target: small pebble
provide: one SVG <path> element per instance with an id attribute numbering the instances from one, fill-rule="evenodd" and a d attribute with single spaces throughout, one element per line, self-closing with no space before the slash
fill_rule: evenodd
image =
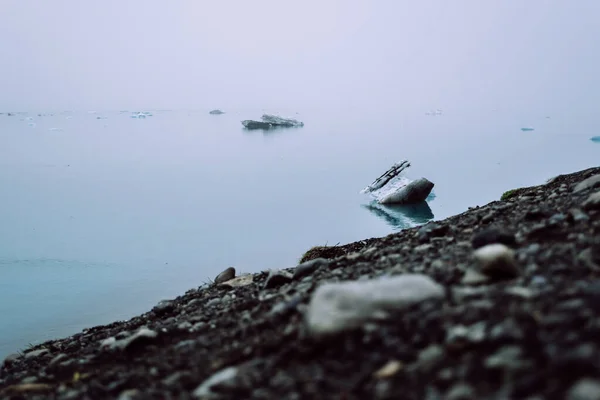
<path id="1" fill-rule="evenodd" d="M 490 227 L 480 231 L 476 233 L 473 237 L 472 241 L 472 245 L 474 249 L 478 249 L 487 245 L 494 244 L 503 244 L 507 246 L 516 246 L 516 240 L 515 235 L 503 229 L 498 228 L 494 227 Z"/>
<path id="2" fill-rule="evenodd" d="M 500 279 L 509 279 L 517 277 L 520 272 L 515 260 L 514 251 L 503 244 L 492 244 L 479 248 L 474 252 L 474 256 L 478 263 L 482 273 L 493 278 Z"/>

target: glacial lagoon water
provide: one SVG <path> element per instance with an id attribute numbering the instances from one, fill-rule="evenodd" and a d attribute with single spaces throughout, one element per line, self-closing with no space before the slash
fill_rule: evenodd
<path id="1" fill-rule="evenodd" d="M 209 115 L 208 110 L 152 110 L 152 116 L 131 119 L 131 111 L 53 112 L 37 110 L 11 116 L 0 114 L 0 285 L 0 357 L 36 343 L 145 312 L 162 299 L 174 297 L 208 280 L 230 265 L 243 273 L 293 266 L 304 251 L 314 245 L 344 243 L 382 235 L 434 219 L 441 219 L 497 199 L 506 189 L 542 183 L 553 176 L 598 165 L 600 146 L 589 138 L 598 135 L 599 125 L 589 116 L 538 115 L 526 112 L 445 110 L 442 115 L 427 115 L 421 110 L 368 113 L 357 110 L 228 110 L 222 115 Z M 426 206 L 386 207 L 373 203 L 359 191 L 402 158 L 413 164 L 405 173 L 410 178 L 425 177 L 435 183 L 434 194 Z M 245 131 L 239 121 L 259 118 L 264 111 L 305 121 L 303 128 L 266 131 Z M 521 131 L 522 126 L 534 126 L 534 131 Z"/>

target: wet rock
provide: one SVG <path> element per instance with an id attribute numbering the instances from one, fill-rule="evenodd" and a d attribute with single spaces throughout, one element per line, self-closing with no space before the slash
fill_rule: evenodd
<path id="1" fill-rule="evenodd" d="M 202 302 L 203 301 L 197 298 L 196 298 L 189 301 L 185 304 L 185 308 L 194 308 L 199 306 Z"/>
<path id="2" fill-rule="evenodd" d="M 567 220 L 567 216 L 565 214 L 561 213 L 556 213 L 551 216 L 548 221 L 548 224 L 552 226 L 560 225 L 563 221 Z"/>
<path id="3" fill-rule="evenodd" d="M 525 214 L 524 219 L 527 221 L 539 221 L 545 219 L 550 216 L 550 212 L 548 210 L 539 208 L 534 208 L 530 210 L 528 210 Z"/>
<path id="4" fill-rule="evenodd" d="M 492 221 L 494 220 L 496 213 L 494 211 L 490 212 L 482 217 L 481 222 L 485 224 L 487 224 Z"/>
<path id="5" fill-rule="evenodd" d="M 38 378 L 34 376 L 30 376 L 21 380 L 21 383 L 24 384 L 34 383 L 38 381 Z"/>
<path id="6" fill-rule="evenodd" d="M 21 357 L 21 355 L 17 353 L 13 353 L 5 357 L 5 358 L 1 366 L 3 367 L 7 367 L 10 366 L 15 363 L 18 362 Z"/>
<path id="7" fill-rule="evenodd" d="M 143 347 L 154 342 L 158 336 L 157 332 L 144 327 L 142 327 L 135 333 L 129 337 L 121 340 L 114 340 L 114 338 L 109 338 L 104 341 L 101 346 L 113 350 L 121 350 L 126 351 L 135 350 L 139 348 Z"/>
<path id="8" fill-rule="evenodd" d="M 568 220 L 571 222 L 576 223 L 589 220 L 589 216 L 581 210 L 577 208 L 573 208 L 569 210 Z"/>
<path id="9" fill-rule="evenodd" d="M 576 193 L 592 188 L 593 188 L 600 185 L 600 174 L 598 174 L 590 177 L 580 182 L 574 187 L 573 192 Z"/>
<path id="10" fill-rule="evenodd" d="M 66 354 L 62 353 L 56 356 L 49 362 L 49 366 L 53 366 L 67 359 L 68 357 Z"/>
<path id="11" fill-rule="evenodd" d="M 177 326 L 178 329 L 183 331 L 185 330 L 189 330 L 193 327 L 192 326 L 191 322 L 187 321 L 185 321 L 181 323 Z"/>
<path id="12" fill-rule="evenodd" d="M 169 300 L 162 300 L 151 310 L 158 315 L 161 315 L 166 314 L 171 312 L 175 309 L 175 305 L 173 301 Z"/>
<path id="13" fill-rule="evenodd" d="M 430 299 L 442 299 L 445 294 L 444 288 L 426 275 L 414 274 L 405 274 L 396 276 L 357 282 L 326 283 L 321 286 L 313 293 L 307 312 L 306 320 L 309 332 L 315 336 L 333 334 L 358 327 L 363 323 L 376 316 L 386 314 L 386 311 L 401 310 L 414 304 Z"/>
<path id="14" fill-rule="evenodd" d="M 445 358 L 445 352 L 443 348 L 439 345 L 430 345 L 421 351 L 418 356 L 417 362 L 417 366 L 421 371 L 425 372 L 429 372 Z"/>
<path id="15" fill-rule="evenodd" d="M 515 297 L 516 297 L 524 299 L 529 299 L 533 297 L 534 297 L 535 293 L 533 290 L 526 287 L 517 286 L 513 286 L 505 289 L 505 293 L 506 293 Z"/>
<path id="16" fill-rule="evenodd" d="M 600 280 L 598 279 L 597 279 L 587 284 L 582 290 L 585 295 L 593 299 L 598 301 L 600 304 Z"/>
<path id="17" fill-rule="evenodd" d="M 414 250 L 416 252 L 422 253 L 431 250 L 434 246 L 431 244 L 422 244 L 420 245 L 415 247 Z"/>
<path id="18" fill-rule="evenodd" d="M 293 280 L 298 280 L 306 276 L 310 275 L 319 268 L 329 265 L 330 261 L 324 258 L 319 257 L 306 262 L 300 264 L 295 268 L 293 276 Z"/>
<path id="19" fill-rule="evenodd" d="M 222 299 L 220 298 L 212 298 L 206 302 L 206 306 L 208 307 L 212 307 L 218 305 L 222 303 Z"/>
<path id="20" fill-rule="evenodd" d="M 457 383 L 448 390 L 444 398 L 446 400 L 473 400 L 477 399 L 475 391 L 471 385 L 464 383 Z"/>
<path id="21" fill-rule="evenodd" d="M 486 358 L 484 363 L 485 367 L 492 369 L 518 370 L 527 368 L 531 366 L 531 362 L 522 359 L 523 350 L 517 346 L 512 345 L 510 346 L 505 346 L 500 349 L 494 354 Z"/>
<path id="22" fill-rule="evenodd" d="M 585 249 L 581 252 L 579 254 L 577 258 L 581 263 L 591 270 L 600 270 L 600 251 L 598 251 L 598 246 L 590 248 Z"/>
<path id="23" fill-rule="evenodd" d="M 269 289 L 276 288 L 291 282 L 293 277 L 292 275 L 286 271 L 279 271 L 271 270 L 266 280 L 264 285 L 264 289 Z"/>
<path id="24" fill-rule="evenodd" d="M 474 249 L 478 249 L 485 246 L 492 244 L 502 244 L 509 247 L 516 246 L 516 239 L 514 234 L 506 230 L 499 228 L 495 227 L 492 227 L 481 230 L 474 235 L 472 239 L 472 245 Z"/>
<path id="25" fill-rule="evenodd" d="M 230 280 L 234 278 L 236 273 L 236 271 L 234 267 L 229 267 L 219 274 L 214 280 L 214 284 L 219 284 Z"/>
<path id="26" fill-rule="evenodd" d="M 446 339 L 446 343 L 448 347 L 452 349 L 452 348 L 461 347 L 468 342 L 469 329 L 463 325 L 457 325 L 451 327 L 447 332 Z"/>
<path id="27" fill-rule="evenodd" d="M 137 389 L 127 389 L 120 393 L 117 400 L 133 400 L 140 399 L 141 397 L 141 392 Z"/>
<path id="28" fill-rule="evenodd" d="M 483 274 L 495 279 L 511 279 L 516 277 L 520 274 L 520 270 L 516 263 L 513 250 L 502 244 L 489 244 L 474 251 L 474 256 L 478 263 L 480 270 Z"/>
<path id="29" fill-rule="evenodd" d="M 600 400 L 600 382 L 598 379 L 588 378 L 582 378 L 573 385 L 568 392 L 567 396 L 567 400 Z"/>
<path id="30" fill-rule="evenodd" d="M 40 350 L 36 350 L 25 353 L 24 357 L 27 359 L 30 359 L 39 357 L 47 355 L 50 353 L 48 349 L 38 349 Z"/>
<path id="31" fill-rule="evenodd" d="M 582 203 L 582 207 L 586 210 L 595 210 L 600 209 L 600 191 L 597 191 L 597 192 L 590 194 L 586 200 Z"/>
<path id="32" fill-rule="evenodd" d="M 467 285 L 476 285 L 485 283 L 490 280 L 489 276 L 483 274 L 472 268 L 466 270 L 464 275 L 461 281 L 462 284 Z"/>
<path id="33" fill-rule="evenodd" d="M 419 241 L 424 242 L 432 238 L 444 236 L 450 232 L 450 226 L 446 225 L 430 222 L 419 229 L 418 233 Z"/>
<path id="34" fill-rule="evenodd" d="M 183 371 L 178 371 L 174 373 L 165 378 L 162 382 L 167 386 L 172 386 L 180 382 L 185 380 L 189 380 L 191 378 L 191 374 L 189 372 Z"/>

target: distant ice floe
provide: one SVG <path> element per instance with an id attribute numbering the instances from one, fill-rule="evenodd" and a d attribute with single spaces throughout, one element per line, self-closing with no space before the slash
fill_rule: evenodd
<path id="1" fill-rule="evenodd" d="M 442 115 L 443 112 L 442 109 L 435 109 L 437 110 L 432 110 L 425 113 L 425 115 L 434 116 Z"/>
<path id="2" fill-rule="evenodd" d="M 534 128 L 532 127 L 524 127 L 520 129 L 525 132 L 528 131 L 534 131 Z"/>
<path id="3" fill-rule="evenodd" d="M 154 115 L 150 112 L 133 112 L 133 114 L 129 117 L 134 118 L 142 119 L 145 118 L 149 116 L 153 116 Z"/>
<path id="4" fill-rule="evenodd" d="M 109 119 L 105 116 L 97 116 L 96 119 L 100 120 L 107 119 Z"/>
<path id="5" fill-rule="evenodd" d="M 53 127 L 54 128 L 49 128 L 49 131 L 62 131 L 65 129 L 61 128 Z"/>

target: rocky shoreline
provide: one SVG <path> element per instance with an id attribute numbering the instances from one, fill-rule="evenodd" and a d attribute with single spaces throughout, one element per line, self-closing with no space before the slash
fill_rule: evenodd
<path id="1" fill-rule="evenodd" d="M 554 178 L 544 185 L 510 191 L 502 199 L 447 219 L 386 236 L 313 252 L 310 260 L 295 268 L 234 277 L 231 270 L 213 284 L 190 290 L 176 299 L 161 302 L 149 312 L 131 319 L 89 329 L 68 338 L 43 343 L 4 359 L 0 372 L 0 398 L 63 399 L 335 399 L 546 399 L 591 400 L 600 398 L 600 168 L 594 168 Z"/>

